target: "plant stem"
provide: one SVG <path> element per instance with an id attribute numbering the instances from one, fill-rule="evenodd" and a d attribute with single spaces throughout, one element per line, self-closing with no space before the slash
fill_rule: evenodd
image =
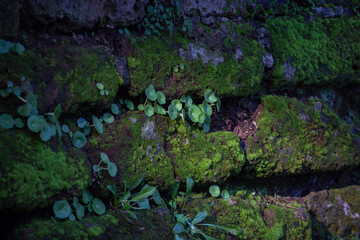
<path id="1" fill-rule="evenodd" d="M 23 98 L 19 96 L 17 96 L 19 99 L 25 103 L 26 103 L 26 100 Z"/>

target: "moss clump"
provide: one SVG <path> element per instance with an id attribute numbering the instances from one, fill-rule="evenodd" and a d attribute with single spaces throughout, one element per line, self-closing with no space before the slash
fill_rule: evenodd
<path id="1" fill-rule="evenodd" d="M 227 200 L 216 198 L 207 198 L 203 196 L 192 199 L 186 207 L 186 214 L 193 216 L 200 211 L 207 211 L 208 215 L 203 222 L 215 224 L 223 226 L 234 225 L 243 229 L 243 234 L 240 239 L 266 239 L 270 240 L 281 239 L 311 239 L 311 219 L 308 213 L 303 210 L 297 210 L 293 208 L 271 204 L 251 194 L 246 194 L 246 196 L 236 195 Z M 203 232 L 210 236 L 220 239 L 230 239 L 231 234 L 210 228 L 202 227 Z"/>
<path id="2" fill-rule="evenodd" d="M 122 213 L 110 210 L 105 215 L 99 216 L 93 216 L 82 219 L 83 220 L 71 221 L 67 220 L 54 223 L 51 219 L 35 219 L 21 227 L 17 228 L 15 235 L 17 239 L 31 239 L 35 240 L 48 239 L 71 239 L 75 240 L 94 239 L 171 239 L 172 235 L 171 220 L 169 214 L 163 209 L 158 208 L 150 211 L 142 211 L 136 212 L 138 220 L 135 224 L 126 219 Z"/>
<path id="3" fill-rule="evenodd" d="M 232 175 L 236 175 L 240 170 L 245 161 L 244 153 L 240 148 L 239 139 L 235 134 L 228 132 L 217 132 L 206 134 L 200 130 L 192 130 L 191 133 L 178 132 L 167 136 L 168 153 L 175 165 L 175 175 L 181 179 L 186 179 L 187 176 L 192 177 L 196 183 L 203 184 L 215 182 L 219 183 L 222 182 Z"/>
<path id="4" fill-rule="evenodd" d="M 120 184 L 125 178 L 127 182 L 133 182 L 142 175 L 144 175 L 148 183 L 162 189 L 168 189 L 172 186 L 176 179 L 185 180 L 187 176 L 192 177 L 196 183 L 208 184 L 214 182 L 223 181 L 232 174 L 239 172 L 244 162 L 244 157 L 239 145 L 239 138 L 232 133 L 217 132 L 208 134 L 202 131 L 186 129 L 184 125 L 178 124 L 167 117 L 161 116 L 155 116 L 149 119 L 144 113 L 134 112 L 129 112 L 123 118 L 106 128 L 103 135 L 93 136 L 90 140 L 91 150 L 90 148 L 91 155 L 95 162 L 99 161 L 98 153 L 101 151 L 105 152 L 118 166 L 120 178 Z M 107 182 L 114 180 L 106 178 L 101 181 L 101 185 L 106 189 Z"/>
<path id="5" fill-rule="evenodd" d="M 85 48 L 74 47 L 65 49 L 65 57 L 57 66 L 58 70 L 54 77 L 54 81 L 63 86 L 66 97 L 66 101 L 64 103 L 64 108 L 68 109 L 72 112 L 78 108 L 77 104 L 81 103 L 83 104 L 96 103 L 99 105 L 103 105 L 109 103 L 115 96 L 120 85 L 123 84 L 123 80 L 116 70 L 110 53 L 103 47 L 95 46 L 97 47 Z M 96 86 L 96 83 L 102 83 L 109 93 L 108 97 L 100 95 L 99 90 Z"/>
<path id="6" fill-rule="evenodd" d="M 354 139 L 349 133 L 350 129 L 331 109 L 319 100 L 312 99 L 308 99 L 303 103 L 293 98 L 280 97 L 276 96 L 267 96 L 262 99 L 264 107 L 257 121 L 258 130 L 256 134 L 248 139 L 247 159 L 249 163 L 248 174 L 252 177 L 264 177 L 272 175 L 284 175 L 302 173 L 308 173 L 324 171 L 334 171 L 339 170 L 345 167 L 354 167 L 360 164 L 360 160 L 359 151 L 353 143 Z"/>
<path id="7" fill-rule="evenodd" d="M 279 88 L 286 86 L 297 85 L 308 85 L 312 84 L 321 85 L 326 85 L 331 84 L 336 87 L 353 82 L 359 82 L 358 78 L 360 62 L 360 43 L 358 42 L 360 30 L 360 20 L 356 17 L 347 18 L 347 17 L 323 19 L 318 19 L 308 23 L 301 17 L 293 18 L 285 17 L 277 17 L 279 18 L 268 19 L 265 26 L 270 31 L 271 35 L 273 54 L 275 58 L 275 64 L 273 74 L 274 87 Z M 294 76 L 286 79 L 284 73 L 284 63 L 290 64 L 292 68 L 296 69 Z"/>
<path id="8" fill-rule="evenodd" d="M 130 77 L 131 81 L 131 87 L 130 94 L 135 96 L 143 93 L 146 87 L 151 83 L 158 89 L 163 91 L 168 96 L 177 97 L 185 93 L 192 92 L 196 92 L 201 95 L 207 87 L 212 87 L 219 96 L 247 96 L 258 92 L 263 73 L 262 56 L 261 57 L 262 48 L 260 44 L 255 41 L 250 39 L 241 43 L 244 50 L 244 56 L 242 60 L 238 61 L 224 53 L 226 60 L 215 67 L 209 63 L 204 65 L 201 60 L 191 62 L 187 62 L 184 58 L 180 58 L 176 50 L 182 46 L 186 49 L 186 41 L 180 37 L 166 41 L 157 37 L 140 39 L 134 43 L 135 53 L 128 58 L 129 65 L 131 73 Z M 173 68 L 180 65 L 182 62 L 185 67 L 184 69 L 174 73 Z"/>
<path id="9" fill-rule="evenodd" d="M 61 145 L 57 146 L 58 151 L 54 151 L 45 143 L 40 141 L 37 136 L 27 131 L 15 130 L 9 130 L 1 132 L 0 139 L 0 170 L 0 209 L 12 208 L 29 210 L 38 207 L 44 207 L 51 204 L 50 198 L 55 196 L 64 190 L 69 191 L 74 195 L 80 192 L 88 186 L 90 179 L 90 168 L 85 166 L 85 155 L 79 153 L 67 154 L 62 149 Z"/>

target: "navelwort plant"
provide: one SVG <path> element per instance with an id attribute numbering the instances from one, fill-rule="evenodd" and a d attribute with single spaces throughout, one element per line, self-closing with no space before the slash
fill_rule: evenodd
<path id="1" fill-rule="evenodd" d="M 93 165 L 92 170 L 101 178 L 102 178 L 102 174 L 103 170 L 107 170 L 109 174 L 111 177 L 115 177 L 115 176 L 117 172 L 117 168 L 116 164 L 110 161 L 108 156 L 104 153 L 100 153 L 100 157 L 101 161 L 97 165 Z M 101 164 L 103 163 L 107 165 L 107 168 L 102 167 Z"/>
<path id="2" fill-rule="evenodd" d="M 99 199 L 98 198 L 94 198 L 92 194 L 87 190 L 84 190 L 82 194 L 82 198 L 83 204 L 80 203 L 77 197 L 74 197 L 72 206 L 73 206 L 75 210 L 76 211 L 72 210 L 71 206 L 67 200 L 59 200 L 54 203 L 53 207 L 53 211 L 55 215 L 56 218 L 61 219 L 70 219 L 68 220 L 73 221 L 76 219 L 75 216 L 80 220 L 84 217 L 86 209 L 88 209 L 89 213 L 94 212 L 99 215 L 103 215 L 106 211 L 106 207 L 104 203 Z"/>
<path id="3" fill-rule="evenodd" d="M 206 89 L 204 93 L 204 97 L 205 99 L 202 104 L 194 105 L 192 98 L 189 96 L 185 95 L 178 99 L 174 99 L 168 107 L 167 112 L 163 107 L 166 102 L 165 95 L 160 91 L 155 91 L 155 87 L 151 84 L 146 88 L 145 93 L 147 97 L 145 103 L 138 105 L 138 110 L 144 111 L 146 115 L 150 117 L 154 115 L 155 111 L 158 114 L 164 115 L 168 114 L 171 119 L 176 120 L 179 116 L 183 120 L 184 124 L 189 125 L 187 122 L 187 119 L 194 123 L 197 123 L 199 127 L 202 127 L 204 131 L 209 132 L 210 128 L 211 120 L 211 116 L 213 113 L 212 107 L 216 105 L 218 111 L 220 111 L 221 100 L 215 94 L 211 89 Z"/>
<path id="4" fill-rule="evenodd" d="M 32 93 L 28 94 L 25 100 L 21 95 L 21 91 L 19 86 L 14 86 L 13 82 L 9 81 L 8 80 L 6 89 L 0 89 L 0 95 L 3 97 L 8 97 L 12 93 L 20 100 L 25 104 L 19 107 L 18 107 L 17 111 L 20 117 L 27 118 L 26 123 L 27 127 L 32 131 L 40 134 L 41 140 L 46 141 L 50 140 L 51 137 L 56 136 L 56 133 L 61 138 L 62 134 L 60 126 L 59 119 L 61 115 L 61 107 L 60 103 L 55 109 L 54 112 L 45 113 L 42 115 L 40 115 L 37 109 L 37 101 L 36 96 Z M 14 127 L 21 128 L 25 126 L 25 125 L 21 118 L 13 118 L 10 114 L 4 113 L 0 115 L 0 127 L 6 129 L 10 129 Z"/>

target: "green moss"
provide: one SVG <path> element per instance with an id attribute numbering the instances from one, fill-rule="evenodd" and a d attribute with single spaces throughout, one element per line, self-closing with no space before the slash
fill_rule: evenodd
<path id="1" fill-rule="evenodd" d="M 188 176 L 192 177 L 195 181 L 197 183 L 201 184 L 215 182 L 219 183 L 227 179 L 231 175 L 236 175 L 240 170 L 245 161 L 243 152 L 240 148 L 239 139 L 235 134 L 228 132 L 216 132 L 207 134 L 200 130 L 193 130 L 188 134 L 179 132 L 168 136 L 169 149 L 168 153 L 175 164 L 175 173 L 178 178 L 184 179 Z"/>
<path id="2" fill-rule="evenodd" d="M 158 89 L 163 91 L 167 96 L 179 96 L 184 93 L 193 92 L 198 92 L 201 96 L 206 87 L 212 87 L 220 96 L 247 96 L 258 92 L 263 72 L 262 58 L 261 55 L 262 48 L 260 44 L 250 39 L 242 42 L 241 46 L 244 52 L 244 57 L 239 62 L 229 56 L 225 56 L 225 61 L 216 67 L 210 64 L 205 65 L 199 60 L 192 62 L 188 62 L 183 58 L 179 57 L 176 49 L 185 44 L 183 39 L 179 36 L 175 39 L 165 41 L 158 37 L 137 40 L 134 46 L 135 52 L 132 56 L 128 58 L 131 74 L 131 87 L 130 94 L 136 96 L 143 93 L 146 87 L 151 83 Z M 183 62 L 185 66 L 184 70 L 174 73 L 173 68 Z"/>
<path id="3" fill-rule="evenodd" d="M 219 181 L 223 181 L 231 175 L 239 172 L 244 162 L 244 156 L 239 145 L 239 139 L 234 133 L 218 132 L 208 134 L 196 129 L 190 130 L 164 116 L 155 116 L 149 119 L 144 113 L 134 112 L 129 112 L 122 119 L 106 128 L 103 135 L 94 136 L 90 141 L 94 148 L 94 160 L 98 162 L 98 152 L 101 151 L 107 153 L 111 160 L 119 165 L 120 182 L 123 178 L 128 182 L 133 182 L 143 174 L 150 185 L 154 185 L 162 189 L 168 189 L 172 186 L 176 179 L 185 180 L 187 176 L 192 177 L 195 182 L 205 184 Z M 108 179 L 103 179 L 101 185 L 106 189 Z M 135 124 L 131 121 L 137 120 Z"/>
<path id="4" fill-rule="evenodd" d="M 68 220 L 54 222 L 50 219 L 34 219 L 31 222 L 20 227 L 16 231 L 16 239 L 31 239 L 35 240 L 46 239 L 72 239 L 76 240 L 93 239 L 171 239 L 172 236 L 170 216 L 162 209 L 152 209 L 154 210 L 136 212 L 139 221 L 135 223 L 129 221 L 122 213 L 110 210 L 105 215 L 99 216 L 90 216 L 81 220 L 77 220 L 72 222 Z"/>
<path id="5" fill-rule="evenodd" d="M 275 62 L 273 77 L 274 87 L 278 88 L 295 84 L 300 85 L 320 84 L 325 85 L 331 84 L 337 87 L 352 82 L 359 82 L 357 75 L 359 74 L 360 44 L 357 40 L 359 39 L 360 22 L 357 17 L 348 18 L 344 17 L 338 18 L 318 19 L 308 23 L 301 17 L 294 18 L 284 17 L 268 18 L 265 27 L 270 31 L 273 51 Z M 292 67 L 296 69 L 295 75 L 291 81 L 287 81 L 284 76 L 283 69 L 284 62 L 290 63 Z"/>
<path id="6" fill-rule="evenodd" d="M 90 168 L 86 167 L 85 161 L 86 157 L 82 154 L 76 153 L 66 154 L 60 145 L 52 146 L 59 150 L 55 151 L 46 144 L 38 139 L 38 136 L 27 131 L 15 130 L 9 130 L 1 133 L 0 142 L 0 156 L 1 160 L 0 165 L 0 184 L 2 191 L 0 202 L 0 208 L 2 209 L 15 207 L 19 209 L 32 209 L 36 207 L 44 207 L 52 203 L 48 200 L 65 190 L 66 190 L 76 195 L 88 186 L 90 178 Z"/>
<path id="7" fill-rule="evenodd" d="M 59 71 L 54 75 L 54 80 L 66 88 L 65 93 L 67 97 L 64 107 L 65 109 L 69 108 L 71 111 L 75 111 L 79 107 L 75 104 L 82 103 L 95 103 L 103 105 L 109 102 L 115 96 L 120 85 L 123 84 L 123 80 L 116 70 L 112 58 L 105 48 L 96 46 L 98 47 L 87 48 L 77 48 L 75 47 L 66 49 L 67 53 L 65 57 L 66 61 L 60 63 L 58 67 Z M 96 86 L 98 82 L 102 83 L 109 92 L 109 96 L 101 96 Z M 69 66 L 71 70 L 66 70 Z"/>
<path id="8" fill-rule="evenodd" d="M 323 102 L 321 113 L 315 110 L 315 104 L 321 104 L 320 100 L 308 99 L 303 103 L 291 98 L 272 96 L 267 96 L 262 99 L 264 107 L 257 121 L 258 130 L 256 134 L 248 138 L 247 159 L 249 163 L 248 174 L 253 177 L 263 177 L 275 174 L 280 175 L 326 171 L 333 171 L 341 169 L 345 167 L 353 167 L 359 165 L 360 162 L 359 153 L 353 143 L 354 139 L 349 134 L 350 128 L 327 106 Z"/>

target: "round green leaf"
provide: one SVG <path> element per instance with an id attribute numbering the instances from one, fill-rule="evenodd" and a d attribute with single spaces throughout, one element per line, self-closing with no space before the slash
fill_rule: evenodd
<path id="1" fill-rule="evenodd" d="M 20 96 L 21 92 L 20 87 L 16 86 L 14 88 L 14 95 L 16 96 Z"/>
<path id="2" fill-rule="evenodd" d="M 168 111 L 169 117 L 173 120 L 175 120 L 177 118 L 178 114 L 178 112 L 175 106 L 171 104 L 170 106 L 169 104 Z"/>
<path id="3" fill-rule="evenodd" d="M 100 170 L 100 169 L 98 165 L 93 165 L 92 169 L 94 170 L 92 171 L 99 172 Z"/>
<path id="4" fill-rule="evenodd" d="M 171 105 L 174 105 L 177 110 L 177 111 L 181 111 L 182 107 L 182 105 L 180 101 L 181 100 L 175 99 L 173 101 L 172 99 Z"/>
<path id="5" fill-rule="evenodd" d="M 181 62 L 180 67 L 183 71 L 185 67 L 183 62 L 182 64 Z"/>
<path id="6" fill-rule="evenodd" d="M 111 109 L 112 113 L 116 115 L 119 114 L 120 111 L 119 110 L 118 106 L 115 104 L 111 104 Z"/>
<path id="7" fill-rule="evenodd" d="M 71 208 L 69 204 L 66 200 L 59 200 L 55 202 L 53 206 L 53 211 L 56 217 L 61 219 L 65 219 L 66 218 L 70 215 L 71 211 Z"/>
<path id="8" fill-rule="evenodd" d="M 146 105 L 144 111 L 145 109 L 145 114 L 149 117 L 153 116 L 154 114 L 154 108 L 149 104 Z"/>
<path id="9" fill-rule="evenodd" d="M 114 117 L 111 113 L 106 113 L 103 115 L 103 119 L 106 123 L 111 124 L 113 121 L 114 123 L 115 118 Z"/>
<path id="10" fill-rule="evenodd" d="M 157 91 L 157 95 L 158 103 L 162 105 L 166 103 L 166 98 L 164 94 L 165 93 L 160 92 L 162 91 Z"/>
<path id="11" fill-rule="evenodd" d="M 83 204 L 87 204 L 93 200 L 93 196 L 88 190 L 84 190 L 82 194 L 82 201 L 85 203 Z"/>
<path id="12" fill-rule="evenodd" d="M 42 128 L 44 119 L 41 117 L 37 115 L 31 115 L 27 120 L 27 125 L 30 130 L 34 132 L 39 132 Z"/>
<path id="13" fill-rule="evenodd" d="M 109 94 L 108 90 L 106 89 L 105 88 L 104 92 L 107 97 Z"/>
<path id="14" fill-rule="evenodd" d="M 96 86 L 99 90 L 103 90 L 104 88 L 103 84 L 101 83 L 97 83 Z"/>
<path id="15" fill-rule="evenodd" d="M 86 144 L 87 140 L 85 134 L 79 131 L 77 131 L 73 136 L 73 145 L 78 148 L 81 148 Z"/>
<path id="16" fill-rule="evenodd" d="M 101 154 L 100 152 L 100 157 L 102 161 L 106 164 L 110 163 L 109 162 L 109 157 L 107 156 L 108 155 L 102 152 Z"/>
<path id="17" fill-rule="evenodd" d="M 145 93 L 148 99 L 152 100 L 150 101 L 154 101 L 158 98 L 157 97 L 154 86 L 151 84 L 146 88 Z"/>
<path id="18" fill-rule="evenodd" d="M 6 97 L 9 96 L 9 92 L 5 89 L 0 89 L 0 94 L 2 97 Z"/>
<path id="19" fill-rule="evenodd" d="M 197 122 L 199 122 L 200 116 L 202 112 L 200 109 L 200 108 L 193 104 L 189 109 L 188 112 L 188 116 L 190 119 L 192 121 L 196 123 Z"/>
<path id="20" fill-rule="evenodd" d="M 0 54 L 5 54 L 9 52 L 13 46 L 13 43 L 12 43 L 8 41 L 6 41 L 2 39 L 0 39 Z"/>
<path id="21" fill-rule="evenodd" d="M 227 190 L 223 190 L 221 193 L 222 198 L 225 200 L 226 200 L 230 199 L 230 195 L 228 191 Z"/>
<path id="22" fill-rule="evenodd" d="M 22 54 L 25 50 L 24 46 L 20 43 L 16 43 L 15 46 L 15 50 L 19 55 L 23 55 Z"/>
<path id="23" fill-rule="evenodd" d="M 193 102 L 193 101 L 190 96 L 187 96 L 185 102 L 186 107 L 190 108 L 192 106 Z"/>
<path id="24" fill-rule="evenodd" d="M 207 102 L 211 104 L 215 103 L 217 100 L 217 98 L 211 89 L 207 89 L 204 93 L 204 97 Z"/>
<path id="25" fill-rule="evenodd" d="M 77 124 L 79 128 L 83 128 L 87 125 L 87 121 L 85 119 L 81 117 L 81 119 L 80 117 L 77 121 Z"/>
<path id="26" fill-rule="evenodd" d="M 64 124 L 63 124 L 61 128 L 63 132 L 68 133 L 69 132 L 69 128 L 68 125 Z"/>
<path id="27" fill-rule="evenodd" d="M 107 168 L 108 171 L 110 176 L 112 177 L 116 177 L 115 176 L 117 172 L 117 167 L 115 163 L 111 162 L 109 162 Z"/>
<path id="28" fill-rule="evenodd" d="M 11 129 L 14 125 L 15 124 L 14 120 L 11 115 L 4 113 L 0 115 L 0 127 L 6 129 Z"/>
<path id="29" fill-rule="evenodd" d="M 78 198 L 77 197 L 73 197 L 73 204 L 75 209 L 77 209 L 79 205 Z"/>
<path id="30" fill-rule="evenodd" d="M 50 124 L 49 124 L 51 136 L 56 136 L 57 131 L 56 126 L 56 125 L 52 123 Z"/>
<path id="31" fill-rule="evenodd" d="M 199 116 L 199 123 L 202 124 L 204 123 L 206 116 L 204 112 L 201 112 Z"/>
<path id="32" fill-rule="evenodd" d="M 176 74 L 179 70 L 178 67 L 179 66 L 175 66 L 173 69 Z"/>
<path id="33" fill-rule="evenodd" d="M 214 197 L 218 197 L 220 194 L 220 189 L 217 185 L 213 185 L 211 186 L 210 186 L 209 190 L 210 194 Z"/>
<path id="34" fill-rule="evenodd" d="M 126 101 L 125 99 L 125 103 L 126 105 L 129 109 L 129 110 L 133 111 L 135 109 L 134 106 L 133 102 L 127 99 Z"/>
<path id="35" fill-rule="evenodd" d="M 203 109 L 205 113 L 207 116 L 211 116 L 213 112 L 211 107 L 205 100 L 203 103 Z"/>
<path id="36" fill-rule="evenodd" d="M 7 86 L 8 88 L 12 88 L 14 86 L 12 81 L 7 81 Z"/>
<path id="37" fill-rule="evenodd" d="M 103 125 L 99 119 L 95 116 L 94 115 L 92 116 L 93 124 L 95 128 L 98 132 L 99 134 L 103 134 Z"/>
<path id="38" fill-rule="evenodd" d="M 31 107 L 34 109 L 38 108 L 37 107 L 37 101 L 36 97 L 33 93 L 29 93 L 31 94 L 28 94 L 26 98 L 26 102 L 27 104 L 31 104 Z"/>
<path id="39" fill-rule="evenodd" d="M 139 104 L 137 108 L 138 108 L 139 111 L 144 111 L 145 108 L 143 104 Z"/>
<path id="40" fill-rule="evenodd" d="M 42 141 L 48 141 L 50 139 L 52 135 L 52 131 L 49 125 L 46 121 L 43 121 L 43 123 L 40 134 L 40 137 Z"/>
<path id="41" fill-rule="evenodd" d="M 210 130 L 210 125 L 206 123 L 205 122 L 202 126 L 202 127 L 205 132 L 209 132 Z"/>
<path id="42" fill-rule="evenodd" d="M 83 129 L 84 133 L 86 136 L 90 134 L 91 132 L 91 128 L 92 127 L 88 126 Z"/>
<path id="43" fill-rule="evenodd" d="M 100 95 L 104 96 L 105 95 L 105 91 L 104 90 L 100 90 Z"/>
<path id="44" fill-rule="evenodd" d="M 76 209 L 76 215 L 79 220 L 80 220 L 84 217 L 85 209 L 83 205 L 82 204 L 78 204 L 78 207 Z"/>
<path id="45" fill-rule="evenodd" d="M 71 213 L 68 217 L 68 218 L 70 221 L 74 221 L 75 220 L 75 216 L 72 214 Z"/>
<path id="46" fill-rule="evenodd" d="M 92 208 L 95 212 L 96 213 L 99 215 L 103 215 L 105 212 L 106 208 L 104 204 L 100 199 L 96 198 L 94 198 L 92 202 Z"/>
<path id="47" fill-rule="evenodd" d="M 162 115 L 166 115 L 166 110 L 159 105 L 157 103 L 155 106 L 155 112 Z"/>
<path id="48" fill-rule="evenodd" d="M 17 117 L 14 121 L 15 126 L 18 128 L 23 128 L 25 126 L 22 120 L 23 119 L 18 118 Z"/>

